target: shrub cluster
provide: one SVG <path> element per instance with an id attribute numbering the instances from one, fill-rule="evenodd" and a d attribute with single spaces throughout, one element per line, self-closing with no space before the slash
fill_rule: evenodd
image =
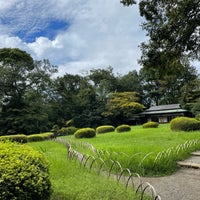
<path id="1" fill-rule="evenodd" d="M 46 133 L 34 134 L 27 136 L 27 141 L 30 142 L 34 142 L 48 140 L 52 138 L 53 137 L 53 133 L 52 132 L 48 132 Z"/>
<path id="2" fill-rule="evenodd" d="M 46 160 L 43 155 L 36 151 L 31 148 L 31 147 L 15 143 L 7 142 L 0 142 L 0 195 L 1 193 L 0 199 L 5 200 L 9 200 L 7 199 L 14 200 L 22 199 L 33 200 L 46 200 L 50 199 L 51 189 L 51 182 L 50 184 L 48 165 Z"/>
<path id="3" fill-rule="evenodd" d="M 185 117 L 179 117 L 172 119 L 170 123 L 170 126 L 171 130 L 176 131 L 191 131 L 200 130 L 200 121 L 197 120 L 193 118 Z"/>
<path id="4" fill-rule="evenodd" d="M 0 141 L 6 141 L 8 140 L 13 142 L 24 143 L 31 142 L 42 141 L 50 139 L 53 137 L 53 133 L 51 132 L 47 132 L 49 133 L 44 133 L 36 134 L 28 135 L 28 136 L 21 134 L 16 135 L 12 135 L 0 136 Z"/>
<path id="5" fill-rule="evenodd" d="M 7 141 L 8 140 L 14 142 L 23 143 L 27 143 L 27 136 L 22 134 L 17 134 L 19 135 L 12 135 L 0 136 L 0 141 Z"/>
<path id="6" fill-rule="evenodd" d="M 159 124 L 158 122 L 154 122 L 153 121 L 145 123 L 141 126 L 144 128 L 158 128 Z"/>
<path id="7" fill-rule="evenodd" d="M 82 128 L 78 130 L 74 133 L 74 134 L 76 138 L 91 138 L 96 136 L 96 133 L 94 129 L 92 128 Z"/>
<path id="8" fill-rule="evenodd" d="M 122 132 L 126 132 L 131 130 L 131 127 L 128 125 L 124 124 L 122 125 L 118 125 L 120 126 L 116 127 L 116 131 L 119 133 Z"/>
<path id="9" fill-rule="evenodd" d="M 111 125 L 102 125 L 104 126 L 100 126 L 96 128 L 96 133 L 100 134 L 103 133 L 111 132 L 115 131 L 115 127 Z"/>
<path id="10" fill-rule="evenodd" d="M 62 136 L 73 135 L 78 129 L 76 127 L 70 126 L 72 127 L 64 127 L 58 130 L 57 132 L 58 136 Z"/>

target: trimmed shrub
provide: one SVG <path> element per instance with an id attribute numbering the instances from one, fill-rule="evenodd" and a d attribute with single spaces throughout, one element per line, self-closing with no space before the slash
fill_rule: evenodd
<path id="1" fill-rule="evenodd" d="M 64 127 L 58 130 L 57 132 L 58 136 L 62 136 L 73 135 L 78 129 L 76 127 L 70 126 L 72 127 Z"/>
<path id="2" fill-rule="evenodd" d="M 96 133 L 100 134 L 103 133 L 111 132 L 115 131 L 115 127 L 111 125 L 102 125 L 104 126 L 100 126 L 96 128 Z"/>
<path id="3" fill-rule="evenodd" d="M 91 138 L 96 136 L 96 133 L 94 129 L 90 128 L 82 128 L 78 130 L 77 130 L 74 135 L 75 135 L 76 138 Z"/>
<path id="4" fill-rule="evenodd" d="M 153 121 L 145 123 L 141 126 L 144 128 L 158 128 L 159 124 L 158 122 L 154 122 Z"/>
<path id="5" fill-rule="evenodd" d="M 50 199 L 51 189 L 51 185 L 49 175 L 48 165 L 46 160 L 44 156 L 29 146 L 15 143 L 7 142 L 0 142 L 0 188 L 1 200 L 9 200 L 7 199 L 14 200 L 22 199 L 33 200 L 46 200 Z"/>
<path id="6" fill-rule="evenodd" d="M 131 127 L 128 125 L 124 124 L 122 125 L 118 125 L 120 126 L 116 127 L 116 130 L 118 133 L 123 132 L 127 132 L 131 130 Z"/>
<path id="7" fill-rule="evenodd" d="M 27 143 L 27 136 L 22 134 L 18 134 L 20 135 L 12 135 L 0 136 L 0 141 L 7 141 L 8 140 L 14 142 L 23 143 Z"/>
<path id="8" fill-rule="evenodd" d="M 171 130 L 176 131 L 191 131 L 200 130 L 200 121 L 197 120 L 193 118 L 185 117 L 179 117 L 172 119 L 170 123 L 170 126 Z"/>
<path id="9" fill-rule="evenodd" d="M 54 134 L 55 133 L 49 132 L 48 133 L 34 134 L 27 136 L 27 141 L 30 142 L 34 142 L 48 140 L 52 138 Z"/>

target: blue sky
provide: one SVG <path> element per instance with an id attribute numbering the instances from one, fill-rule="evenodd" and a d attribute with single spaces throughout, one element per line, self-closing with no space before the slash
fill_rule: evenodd
<path id="1" fill-rule="evenodd" d="M 81 74 L 95 68 L 106 68 L 112 65 L 115 73 L 125 74 L 133 70 L 139 70 L 140 67 L 137 61 L 140 57 L 140 53 L 139 44 L 146 39 L 145 33 L 140 28 L 141 19 L 139 15 L 138 6 L 126 7 L 120 4 L 120 0 L 30 0 L 0 0 L 0 48 L 8 47 L 19 48 L 28 52 L 33 58 L 38 60 L 43 59 L 49 59 L 51 63 L 58 66 L 60 75 L 66 73 Z"/>
<path id="2" fill-rule="evenodd" d="M 140 66 L 137 62 L 141 55 L 139 46 L 141 42 L 148 40 L 140 26 L 142 19 L 139 15 L 138 4 L 127 8 L 120 4 L 120 0 L 30 0 L 0 0 L 0 48 L 8 47 L 19 48 L 28 52 L 33 58 L 38 60 L 43 59 L 49 59 L 51 63 L 59 67 L 59 76 L 65 73 L 78 74 L 82 74 L 94 68 L 106 68 L 112 65 L 115 73 L 125 74 L 133 70 L 139 70 Z"/>

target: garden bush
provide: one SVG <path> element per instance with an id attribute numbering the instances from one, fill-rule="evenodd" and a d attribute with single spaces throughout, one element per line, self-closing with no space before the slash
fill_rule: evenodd
<path id="1" fill-rule="evenodd" d="M 116 127 L 116 131 L 119 133 L 122 132 L 126 132 L 131 130 L 131 127 L 128 125 L 124 124 L 122 125 L 118 125 L 120 126 Z"/>
<path id="2" fill-rule="evenodd" d="M 200 121 L 197 120 L 193 118 L 185 117 L 179 117 L 172 119 L 170 123 L 170 126 L 171 130 L 176 131 L 191 131 L 200 130 Z"/>
<path id="3" fill-rule="evenodd" d="M 6 141 L 8 142 L 0 142 L 0 199 L 3 200 L 42 200 L 46 200 L 50 199 L 51 189 L 51 182 L 50 184 L 48 165 L 46 160 L 43 155 L 38 152 L 34 150 L 30 146 L 14 143 L 13 143 Z"/>
<path id="4" fill-rule="evenodd" d="M 153 121 L 145 123 L 141 126 L 144 128 L 158 128 L 159 124 L 158 122 L 154 122 Z"/>
<path id="5" fill-rule="evenodd" d="M 34 134 L 27 136 L 27 141 L 30 142 L 34 142 L 48 140 L 52 138 L 54 134 L 55 133 L 50 132 L 46 133 Z"/>
<path id="6" fill-rule="evenodd" d="M 115 127 L 111 125 L 102 125 L 104 126 L 100 126 L 96 128 L 96 133 L 101 134 L 99 133 L 104 133 L 111 132 L 115 131 Z"/>
<path id="7" fill-rule="evenodd" d="M 27 143 L 27 136 L 22 134 L 17 134 L 19 135 L 12 135 L 0 136 L 0 141 L 7 141 L 8 140 L 14 142 L 23 143 Z"/>
<path id="8" fill-rule="evenodd" d="M 72 127 L 64 127 L 58 130 L 57 132 L 58 136 L 62 136 L 73 135 L 78 129 L 76 127 L 70 126 Z"/>
<path id="9" fill-rule="evenodd" d="M 96 133 L 94 129 L 90 128 L 82 128 L 78 130 L 77 130 L 74 135 L 75 135 L 76 138 L 91 138 L 96 136 Z"/>

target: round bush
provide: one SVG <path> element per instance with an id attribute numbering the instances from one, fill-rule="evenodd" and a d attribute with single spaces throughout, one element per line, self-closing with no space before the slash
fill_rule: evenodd
<path id="1" fill-rule="evenodd" d="M 158 128 L 159 124 L 158 122 L 154 122 L 153 121 L 145 123 L 141 126 L 144 128 Z"/>
<path id="2" fill-rule="evenodd" d="M 103 133 L 111 132 L 115 131 L 115 127 L 110 125 L 103 125 L 105 126 L 100 126 L 96 128 L 96 133 L 100 134 Z"/>
<path id="3" fill-rule="evenodd" d="M 116 130 L 118 133 L 122 132 L 126 132 L 131 130 L 131 127 L 128 125 L 127 125 L 123 124 L 125 125 L 121 125 L 117 127 L 116 126 Z"/>
<path id="4" fill-rule="evenodd" d="M 172 119 L 170 123 L 170 126 L 171 130 L 176 131 L 191 131 L 200 130 L 200 121 L 197 120 L 193 118 L 185 117 L 179 117 Z"/>
<path id="5" fill-rule="evenodd" d="M 51 190 L 51 186 L 49 176 L 48 166 L 46 161 L 43 155 L 34 150 L 29 146 L 15 143 L 7 142 L 0 142 L 0 191 L 1 197 L 0 199 L 5 200 L 9 200 L 7 199 L 14 200 L 22 199 L 33 200 L 42 200 L 46 199 L 46 200 L 50 199 Z"/>
<path id="6" fill-rule="evenodd" d="M 73 135 L 78 129 L 77 128 L 70 126 L 72 127 L 64 127 L 58 130 L 57 132 L 58 136 L 62 136 Z"/>
<path id="7" fill-rule="evenodd" d="M 96 133 L 94 129 L 90 128 L 82 128 L 78 130 L 77 130 L 74 135 L 75 135 L 76 138 L 91 138 L 96 136 Z"/>

